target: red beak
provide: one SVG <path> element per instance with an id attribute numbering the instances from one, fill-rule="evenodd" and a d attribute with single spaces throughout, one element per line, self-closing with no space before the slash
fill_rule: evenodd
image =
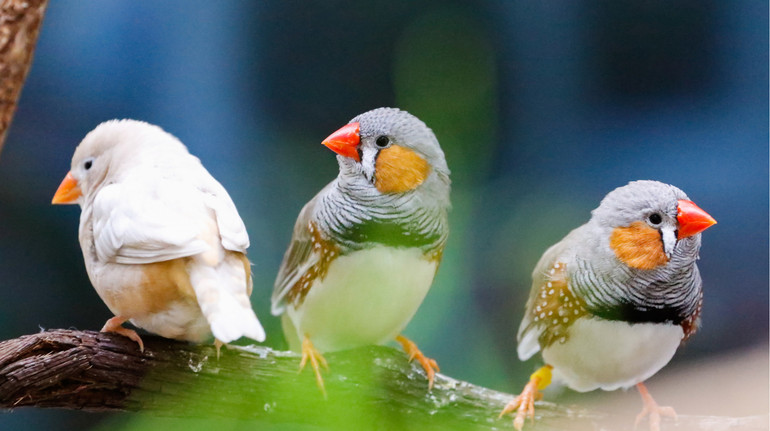
<path id="1" fill-rule="evenodd" d="M 357 148 L 360 142 L 360 137 L 359 133 L 360 129 L 360 125 L 357 121 L 346 125 L 333 133 L 321 143 L 341 156 L 348 157 L 360 162 L 360 159 Z"/>
<path id="2" fill-rule="evenodd" d="M 686 238 L 699 233 L 705 230 L 718 222 L 694 203 L 687 200 L 678 200 L 678 212 L 677 219 L 679 224 L 678 239 Z"/>

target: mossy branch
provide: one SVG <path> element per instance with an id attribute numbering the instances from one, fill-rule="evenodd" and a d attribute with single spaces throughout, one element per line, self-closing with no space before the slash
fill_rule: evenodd
<path id="1" fill-rule="evenodd" d="M 332 369 L 324 375 L 329 396 L 325 400 L 315 385 L 311 369 L 298 374 L 298 355 L 258 346 L 226 348 L 218 360 L 213 346 L 188 344 L 144 335 L 146 349 L 142 354 L 135 343 L 119 335 L 88 331 L 51 330 L 0 342 L 0 408 L 50 407 L 96 411 L 139 411 L 159 416 L 209 418 L 230 418 L 263 422 L 340 428 L 417 429 L 512 429 L 510 418 L 497 419 L 497 414 L 512 396 L 437 374 L 435 388 L 429 394 L 423 372 L 417 365 L 408 363 L 403 353 L 392 348 L 376 346 L 326 355 Z M 538 419 L 534 427 L 527 425 L 527 429 L 601 429 L 614 422 L 611 415 L 540 402 L 537 407 Z M 761 428 L 767 421 L 759 418 L 681 417 L 678 422 L 664 423 L 664 429 L 724 430 Z M 632 418 L 616 418 L 622 422 L 630 425 Z"/>

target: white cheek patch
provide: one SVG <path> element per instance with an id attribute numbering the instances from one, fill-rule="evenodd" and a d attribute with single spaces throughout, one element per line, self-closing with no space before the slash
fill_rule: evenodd
<path id="1" fill-rule="evenodd" d="M 664 252 L 669 259 L 674 250 L 677 240 L 675 230 L 671 227 L 666 226 L 661 229 L 662 240 L 663 242 Z"/>
<path id="2" fill-rule="evenodd" d="M 364 175 L 369 181 L 373 181 L 375 170 L 375 166 L 377 151 L 376 149 L 366 146 L 362 146 L 361 162 L 361 168 Z"/>

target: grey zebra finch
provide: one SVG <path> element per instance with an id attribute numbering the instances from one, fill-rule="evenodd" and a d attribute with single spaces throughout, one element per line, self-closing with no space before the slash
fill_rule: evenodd
<path id="1" fill-rule="evenodd" d="M 434 134 L 422 121 L 405 111 L 392 108 L 379 108 L 359 115 L 322 142 L 337 154 L 340 174 L 303 207 L 297 219 L 291 240 L 278 273 L 272 298 L 272 313 L 282 316 L 283 331 L 291 348 L 302 353 L 301 370 L 309 360 L 314 370 L 319 388 L 325 393 L 320 367 L 327 367 L 322 353 L 398 340 L 411 359 L 417 359 L 427 373 L 429 391 L 438 366 L 434 360 L 424 356 L 414 343 L 400 334 L 416 312 L 430 288 L 439 265 L 448 234 L 450 175 L 443 153 Z"/>
<path id="2" fill-rule="evenodd" d="M 507 405 L 500 416 L 518 409 L 513 424 L 521 431 L 526 417 L 534 418 L 534 401 L 551 381 L 552 375 L 574 390 L 582 392 L 598 389 L 609 391 L 636 385 L 644 401 L 644 409 L 637 417 L 636 424 L 649 414 L 650 429 L 659 430 L 661 415 L 676 416 L 672 407 L 660 407 L 649 394 L 643 382 L 668 363 L 679 346 L 697 330 L 702 302 L 702 282 L 696 262 L 701 244 L 701 232 L 717 222 L 688 199 L 687 195 L 676 187 L 655 181 L 634 181 L 609 193 L 592 213 L 592 218 L 547 250 L 534 269 L 532 289 L 518 333 L 518 356 L 524 361 L 540 351 L 546 365 L 534 373 L 522 393 Z"/>

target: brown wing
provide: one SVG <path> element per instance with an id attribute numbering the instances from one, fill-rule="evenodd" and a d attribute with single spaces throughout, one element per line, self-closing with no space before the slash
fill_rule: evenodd
<path id="1" fill-rule="evenodd" d="M 318 194 L 304 206 L 299 215 L 294 228 L 291 242 L 285 253 L 274 284 L 274 289 L 271 299 L 272 304 L 271 311 L 273 315 L 281 315 L 287 303 L 287 296 L 291 290 L 302 278 L 308 270 L 316 265 L 320 259 L 320 254 L 313 252 L 313 237 L 310 230 L 311 219 L 314 208 L 318 201 Z"/>
<path id="2" fill-rule="evenodd" d="M 588 314 L 583 302 L 580 298 L 576 296 L 570 287 L 568 265 L 572 259 L 569 253 L 570 245 L 579 235 L 577 228 L 561 241 L 547 250 L 537 264 L 532 276 L 533 282 L 524 317 L 520 325 L 517 337 L 519 345 L 517 349 L 520 359 L 526 360 L 543 348 L 555 342 L 564 342 L 568 336 L 567 328 L 577 319 Z"/>

